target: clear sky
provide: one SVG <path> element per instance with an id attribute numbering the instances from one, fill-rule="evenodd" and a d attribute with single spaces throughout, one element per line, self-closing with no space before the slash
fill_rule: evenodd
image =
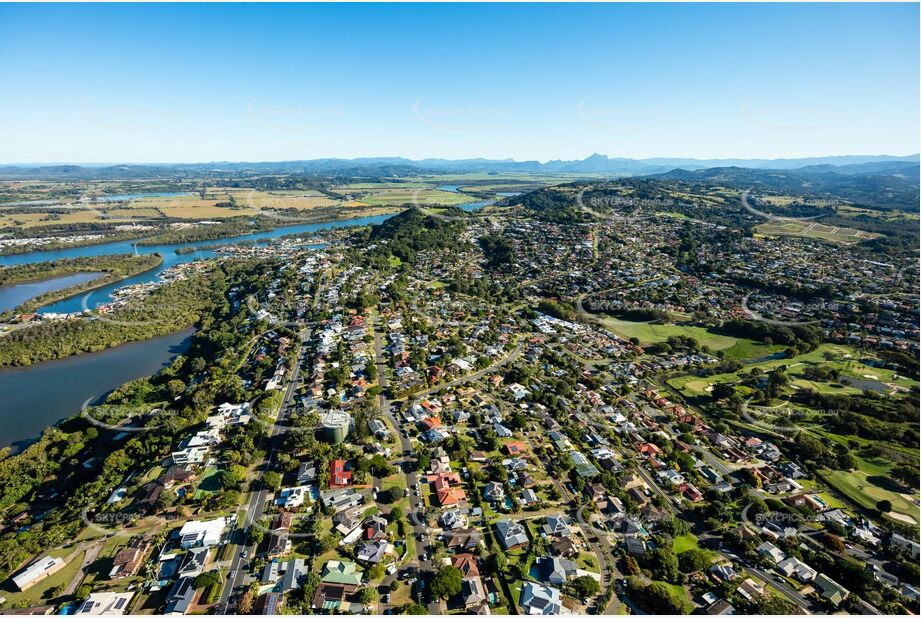
<path id="1" fill-rule="evenodd" d="M 789 157 L 848 154 L 911 154 L 919 151 L 919 4 L 501 5 L 478 4 L 328 5 L 173 4 L 22 5 L 0 4 L 0 162 L 154 162 L 265 161 L 333 157 L 384 156 L 465 158 L 572 159 L 595 153 L 628 157 Z"/>

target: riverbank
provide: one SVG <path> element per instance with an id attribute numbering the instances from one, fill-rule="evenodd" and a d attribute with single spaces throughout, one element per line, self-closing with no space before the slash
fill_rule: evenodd
<path id="1" fill-rule="evenodd" d="M 91 281 L 102 275 L 102 273 L 91 273 L 78 273 L 47 278 L 36 281 L 26 282 L 0 286 L 0 316 L 9 313 L 15 316 L 14 309 L 34 298 L 51 291 L 61 290 Z M 0 326 L 0 332 L 4 328 Z"/>
<path id="2" fill-rule="evenodd" d="M 0 320 L 7 320 L 18 314 L 34 312 L 38 308 L 70 298 L 129 278 L 155 269 L 163 264 L 164 260 L 162 255 L 155 253 L 146 255 L 115 254 L 117 255 L 85 257 L 33 264 L 27 264 L 10 267 L 0 270 L 0 285 L 15 283 L 39 283 L 68 275 L 79 273 L 93 273 L 99 275 L 90 280 L 82 281 L 75 285 L 55 289 L 36 295 L 18 305 L 0 313 Z"/>
<path id="3" fill-rule="evenodd" d="M 45 428 L 56 424 L 78 413 L 86 400 L 98 401 L 108 393 L 127 382 L 157 373 L 177 356 L 187 350 L 195 330 L 188 328 L 175 333 L 142 341 L 124 344 L 110 349 L 42 363 L 34 366 L 0 369 L 0 435 L 0 448 L 11 447 L 19 451 L 40 435 Z"/>
<path id="4" fill-rule="evenodd" d="M 225 303 L 230 284 L 227 279 L 229 268 L 235 268 L 224 261 L 213 261 L 203 264 L 179 266 L 184 271 L 175 273 L 168 284 L 154 286 L 150 291 L 130 299 L 110 311 L 89 317 L 50 319 L 11 331 L 0 339 L 0 367 L 28 366 L 48 361 L 116 347 L 127 343 L 167 335 L 197 325 L 200 320 Z"/>

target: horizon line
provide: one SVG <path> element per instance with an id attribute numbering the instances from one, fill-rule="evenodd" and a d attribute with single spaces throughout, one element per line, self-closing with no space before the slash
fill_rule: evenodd
<path id="1" fill-rule="evenodd" d="M 896 158 L 921 157 L 921 151 L 904 154 L 839 154 L 773 157 L 743 156 L 702 157 L 690 156 L 663 156 L 645 157 L 613 156 L 595 152 L 581 159 L 517 159 L 512 157 L 500 158 L 491 158 L 482 156 L 453 158 L 445 157 L 433 157 L 413 158 L 400 155 L 365 155 L 352 157 L 326 156 L 307 158 L 244 160 L 152 161 L 130 161 L 90 162 L 62 161 L 0 162 L 0 166 L 8 167 L 19 166 L 57 166 L 64 165 L 100 167 L 105 166 L 130 165 L 146 166 L 163 165 L 243 164 L 262 164 L 322 161 L 357 161 L 365 159 L 402 159 L 412 162 L 437 161 L 457 162 L 470 161 L 479 161 L 501 163 L 537 163 L 543 165 L 553 162 L 581 162 L 596 156 L 604 157 L 610 160 L 623 160 L 640 162 L 658 160 L 725 161 L 733 160 L 748 161 L 772 161 L 858 157 L 887 157 Z"/>

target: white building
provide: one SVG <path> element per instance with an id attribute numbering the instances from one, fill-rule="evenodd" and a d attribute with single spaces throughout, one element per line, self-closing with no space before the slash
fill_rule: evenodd
<path id="1" fill-rule="evenodd" d="M 50 556 L 46 556 L 34 562 L 17 575 L 12 578 L 14 583 L 19 590 L 23 591 L 45 578 L 50 576 L 65 566 L 66 562 L 60 558 L 54 558 Z"/>
<path id="2" fill-rule="evenodd" d="M 198 546 L 207 547 L 216 545 L 220 540 L 224 529 L 226 525 L 226 519 L 222 517 L 208 521 L 190 521 L 185 524 L 179 532 L 180 542 L 181 547 L 185 549 Z"/>
<path id="3" fill-rule="evenodd" d="M 135 593 L 131 592 L 99 592 L 91 594 L 83 603 L 74 615 L 80 616 L 83 615 L 123 615 Z"/>
<path id="4" fill-rule="evenodd" d="M 275 503 L 279 506 L 290 509 L 299 507 L 303 505 L 309 495 L 310 486 L 299 486 L 295 487 L 284 488 L 280 490 L 276 498 Z"/>

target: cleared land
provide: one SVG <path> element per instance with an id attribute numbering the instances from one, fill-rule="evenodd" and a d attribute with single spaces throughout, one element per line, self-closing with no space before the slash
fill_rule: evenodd
<path id="1" fill-rule="evenodd" d="M 800 236 L 844 244 L 853 244 L 879 237 L 879 235 L 853 228 L 830 226 L 810 221 L 779 221 L 775 220 L 760 224 L 755 228 L 758 233 L 767 236 Z"/>
<path id="2" fill-rule="evenodd" d="M 357 200 L 365 204 L 373 206 L 395 206 L 407 204 L 430 205 L 442 205 L 446 206 L 463 204 L 476 201 L 474 197 L 460 193 L 421 188 L 412 189 L 402 188 L 375 190 L 364 195 L 357 196 Z"/>
<path id="3" fill-rule="evenodd" d="M 255 216 L 281 210 L 295 209 L 304 215 L 341 208 L 343 217 L 377 214 L 384 208 L 401 202 L 400 195 L 412 195 L 412 190 L 391 195 L 386 193 L 365 203 L 333 199 L 317 191 L 255 191 L 250 189 L 212 188 L 207 191 L 204 200 L 198 192 L 190 195 L 138 197 L 127 201 L 90 203 L 86 202 L 61 202 L 53 204 L 38 204 L 27 207 L 0 206 L 0 227 L 33 227 L 101 222 L 114 223 L 157 223 L 166 219 L 211 220 L 243 216 Z M 447 197 L 442 202 L 461 203 L 474 199 L 467 196 L 447 193 L 426 191 L 421 194 L 422 198 L 433 203 L 432 193 Z"/>
<path id="4" fill-rule="evenodd" d="M 639 339 L 641 345 L 665 342 L 671 336 L 689 336 L 697 340 L 700 345 L 709 347 L 712 351 L 729 349 L 739 341 L 738 338 L 711 333 L 705 329 L 700 327 L 677 324 L 655 324 L 632 322 L 611 317 L 602 318 L 605 326 L 617 334 L 628 339 L 632 337 Z"/>

